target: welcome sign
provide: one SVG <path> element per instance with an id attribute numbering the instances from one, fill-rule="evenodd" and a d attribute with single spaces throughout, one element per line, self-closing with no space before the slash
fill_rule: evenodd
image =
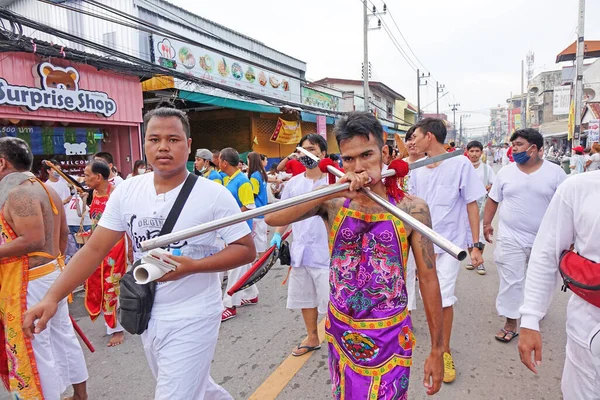
<path id="1" fill-rule="evenodd" d="M 117 110 L 116 102 L 103 92 L 91 91 L 80 89 L 79 84 L 80 74 L 74 67 L 63 68 L 55 66 L 47 61 L 34 67 L 34 74 L 38 81 L 38 87 L 31 87 L 12 85 L 0 77 L 0 105 L 20 106 L 30 111 L 35 111 L 41 108 L 53 109 L 67 111 L 75 111 L 93 113 L 109 117 L 115 114 Z"/>

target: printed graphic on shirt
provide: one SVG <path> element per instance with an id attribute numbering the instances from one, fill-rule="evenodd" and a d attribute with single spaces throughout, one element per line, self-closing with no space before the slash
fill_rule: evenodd
<path id="1" fill-rule="evenodd" d="M 165 218 L 147 217 L 138 218 L 136 214 L 133 214 L 127 224 L 129 236 L 131 237 L 133 243 L 134 251 L 137 253 L 142 253 L 141 246 L 141 242 L 158 237 L 161 230 L 165 222 Z M 181 241 L 173 243 L 166 248 L 167 250 L 176 249 L 180 249 L 188 244 L 187 240 L 182 242 Z"/>

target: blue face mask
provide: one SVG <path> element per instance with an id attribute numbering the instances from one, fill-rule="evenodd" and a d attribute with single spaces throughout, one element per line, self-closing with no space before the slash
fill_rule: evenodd
<path id="1" fill-rule="evenodd" d="M 517 153 L 513 153 L 513 158 L 515 162 L 522 165 L 523 164 L 527 163 L 531 157 L 527 153 L 527 152 L 532 146 L 531 144 L 525 151 Z"/>

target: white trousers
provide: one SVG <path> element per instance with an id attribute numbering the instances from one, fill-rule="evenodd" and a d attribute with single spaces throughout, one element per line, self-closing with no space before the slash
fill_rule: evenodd
<path id="1" fill-rule="evenodd" d="M 496 304 L 496 308 L 499 315 L 511 319 L 517 319 L 521 317 L 519 309 L 523 304 L 524 300 L 524 290 L 526 273 L 526 269 L 531 252 L 531 247 L 524 247 L 519 243 L 513 239 L 501 237 L 496 239 L 496 246 L 494 254 L 494 260 L 496 264 L 499 276 L 499 289 Z"/>
<path id="2" fill-rule="evenodd" d="M 83 352 L 77 338 L 70 318 L 66 298 L 59 303 L 57 312 L 49 321 L 45 330 L 39 334 L 35 335 L 35 339 L 31 341 L 43 392 L 44 398 L 48 400 L 59 400 L 61 394 L 71 385 L 84 382 L 89 378 Z M 61 273 L 58 269 L 52 273 L 29 282 L 27 294 L 27 303 L 28 309 L 41 301 L 50 287 Z"/>
<path id="3" fill-rule="evenodd" d="M 288 287 L 287 309 L 308 309 L 317 308 L 320 314 L 326 313 L 329 299 L 329 268 L 300 267 L 293 267 L 290 272 Z"/>
<path id="4" fill-rule="evenodd" d="M 588 348 L 582 346 L 567 336 L 566 355 L 561 384 L 561 388 L 564 400 L 596 400 L 600 399 L 600 358 L 593 356 Z"/>
<path id="5" fill-rule="evenodd" d="M 155 400 L 233 400 L 232 396 L 228 392 L 213 381 L 210 376 L 210 368 L 217 342 L 221 318 L 221 311 L 213 315 L 207 317 L 169 321 L 158 320 L 151 318 L 148 328 L 141 336 L 145 352 L 151 371 L 157 382 L 155 392 Z"/>
<path id="6" fill-rule="evenodd" d="M 453 306 L 457 302 L 457 298 L 455 295 L 455 291 L 460 265 L 460 261 L 457 260 L 449 254 L 445 252 L 436 254 L 436 267 L 442 299 L 442 307 L 445 308 Z"/>
<path id="7" fill-rule="evenodd" d="M 124 331 L 124 329 L 121 324 L 117 317 L 116 325 L 115 328 L 110 328 L 106 322 L 104 322 L 106 327 L 107 335 L 111 335 L 115 333 L 122 332 Z"/>
<path id="8" fill-rule="evenodd" d="M 261 253 L 265 252 L 268 248 L 267 229 L 268 231 L 267 225 L 263 218 L 255 218 L 251 221 L 253 221 L 252 235 L 257 253 Z"/>
<path id="9" fill-rule="evenodd" d="M 228 308 L 240 306 L 242 300 L 249 300 L 253 299 L 257 297 L 259 293 L 258 289 L 255 284 L 248 288 L 238 292 L 231 296 L 228 295 L 227 292 L 234 284 L 238 282 L 241 277 L 251 268 L 252 264 L 247 264 L 232 270 L 228 270 L 228 275 L 227 288 L 224 294 L 223 299 L 223 305 Z"/>
<path id="10" fill-rule="evenodd" d="M 406 283 L 405 281 L 407 292 L 408 302 L 407 306 L 409 311 L 416 310 L 416 263 L 412 249 L 409 251 L 409 255 L 406 266 Z"/>

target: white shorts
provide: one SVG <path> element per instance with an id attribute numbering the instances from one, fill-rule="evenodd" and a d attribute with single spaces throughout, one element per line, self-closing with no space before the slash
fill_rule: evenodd
<path id="1" fill-rule="evenodd" d="M 46 329 L 39 334 L 35 335 L 35 340 L 31 341 L 43 392 L 44 398 L 49 399 L 60 399 L 61 394 L 71 385 L 87 381 L 88 373 L 82 349 L 77 338 L 70 318 L 66 298 L 58 304 L 58 309 L 55 315 L 48 322 Z M 29 308 L 41 301 L 60 273 L 58 269 L 51 273 L 29 282 L 27 293 L 27 307 Z"/>
<path id="2" fill-rule="evenodd" d="M 327 312 L 327 306 L 329 299 L 329 269 L 325 268 L 303 267 L 292 267 L 289 275 L 287 309 L 308 309 L 317 308 L 319 313 L 323 314 Z"/>
<path id="3" fill-rule="evenodd" d="M 444 308 L 452 306 L 458 301 L 455 295 L 456 282 L 458 277 L 460 262 L 449 254 L 445 252 L 436 254 L 436 267 L 442 298 L 442 307 Z"/>
<path id="4" fill-rule="evenodd" d="M 148 328 L 141 336 L 146 356 L 152 373 L 156 380 L 155 400 L 233 400 L 232 396 L 228 392 L 213 381 L 210 376 L 210 368 L 216 347 L 221 319 L 221 311 L 207 317 L 169 321 L 150 319 Z"/>
<path id="5" fill-rule="evenodd" d="M 257 253 L 261 253 L 266 251 L 268 247 L 267 246 L 267 225 L 263 218 L 253 218 L 252 238 L 253 237 Z"/>

